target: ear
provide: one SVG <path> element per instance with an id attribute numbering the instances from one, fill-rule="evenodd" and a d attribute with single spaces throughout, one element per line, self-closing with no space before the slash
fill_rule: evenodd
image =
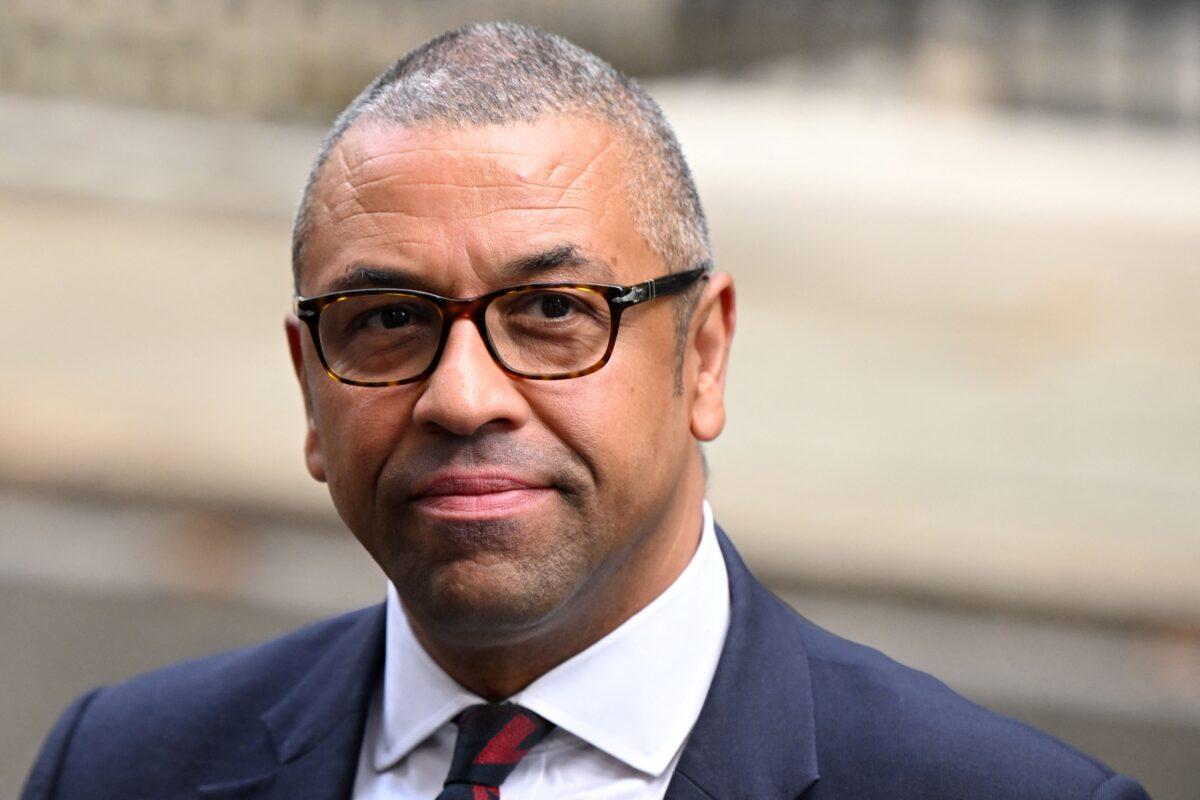
<path id="1" fill-rule="evenodd" d="M 305 365 L 306 358 L 315 358 L 315 353 L 306 353 L 303 340 L 309 336 L 295 314 L 290 314 L 285 317 L 285 330 L 293 367 L 300 386 L 304 402 L 306 421 L 306 431 L 304 449 L 306 465 L 311 476 L 316 480 L 322 482 L 327 481 L 324 460 L 316 427 L 312 401 L 307 380 Z"/>
<path id="2" fill-rule="evenodd" d="M 690 343 L 695 373 L 692 391 L 691 417 L 690 422 L 692 435 L 699 441 L 711 441 L 719 435 L 725 423 L 724 394 L 726 373 L 731 345 L 736 323 L 735 292 L 731 276 L 726 273 L 715 273 L 708 280 L 693 317 L 693 337 Z"/>

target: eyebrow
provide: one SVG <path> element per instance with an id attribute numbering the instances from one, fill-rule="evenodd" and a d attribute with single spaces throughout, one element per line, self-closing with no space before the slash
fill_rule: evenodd
<path id="1" fill-rule="evenodd" d="M 509 279 L 515 280 L 542 277 L 557 271 L 571 270 L 570 278 L 579 278 L 578 272 L 583 270 L 584 276 L 611 282 L 614 274 L 608 264 L 600 260 L 586 258 L 578 246 L 568 242 L 533 254 L 513 259 L 500 268 L 500 274 Z"/>
<path id="2" fill-rule="evenodd" d="M 498 268 L 497 273 L 504 283 L 517 283 L 545 278 L 558 278 L 564 280 L 592 280 L 613 283 L 613 271 L 605 261 L 586 257 L 578 246 L 568 242 L 544 250 L 514 258 Z M 427 277 L 408 269 L 357 264 L 353 269 L 332 281 L 325 292 L 334 293 L 363 288 L 402 288 L 436 292 Z"/>
<path id="3" fill-rule="evenodd" d="M 351 271 L 333 280 L 325 292 L 334 293 L 364 288 L 404 288 L 422 290 L 430 290 L 426 280 L 417 273 L 404 269 L 364 265 L 356 265 Z"/>

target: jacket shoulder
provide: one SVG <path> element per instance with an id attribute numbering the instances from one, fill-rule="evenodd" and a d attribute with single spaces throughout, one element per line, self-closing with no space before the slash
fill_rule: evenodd
<path id="1" fill-rule="evenodd" d="M 328 646 L 375 609 L 368 608 L 317 622 L 272 640 L 231 651 L 176 664 L 152 671 L 100 690 L 88 708 L 87 721 L 132 722 L 136 729 L 164 723 L 173 727 L 204 727 L 204 723 L 216 718 L 227 719 L 233 708 L 256 717 L 277 700 L 324 654 Z"/>
<path id="2" fill-rule="evenodd" d="M 900 664 L 875 649 L 843 639 L 815 625 L 772 597 L 801 631 L 807 658 L 814 704 L 821 791 L 813 795 L 846 798 L 889 796 L 935 798 L 990 797 L 1018 800 L 1110 799 L 1147 800 L 1138 783 L 1117 775 L 1102 762 L 1033 727 L 987 709 L 963 697 L 932 676 Z"/>
<path id="3" fill-rule="evenodd" d="M 279 638 L 256 645 L 165 667 L 88 693 L 65 712 L 48 739 L 35 764 L 22 797 L 140 797 L 157 786 L 185 784 L 210 764 L 220 760 L 236 771 L 241 763 L 250 764 L 272 752 L 275 745 L 259 717 L 293 688 L 333 643 L 378 609 L 368 608 L 310 625 Z"/>

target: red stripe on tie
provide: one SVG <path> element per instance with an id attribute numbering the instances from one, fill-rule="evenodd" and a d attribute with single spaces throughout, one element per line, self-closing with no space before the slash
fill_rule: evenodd
<path id="1" fill-rule="evenodd" d="M 499 800 L 500 796 L 499 787 L 486 786 L 482 785 L 475 785 L 473 788 L 473 796 L 472 800 Z"/>
<path id="2" fill-rule="evenodd" d="M 533 720 L 523 714 L 514 717 L 496 734 L 489 741 L 472 762 L 477 765 L 502 764 L 514 764 L 520 761 L 527 751 L 520 749 L 521 743 L 538 727 Z"/>

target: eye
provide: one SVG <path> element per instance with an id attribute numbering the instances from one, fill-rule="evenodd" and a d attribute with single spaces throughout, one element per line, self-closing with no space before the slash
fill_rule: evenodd
<path id="1" fill-rule="evenodd" d="M 386 329 L 398 328 L 407 326 L 412 323 L 412 316 L 408 309 L 396 306 L 392 306 L 381 309 L 377 312 L 378 324 L 382 327 Z"/>
<path id="2" fill-rule="evenodd" d="M 391 300 L 384 303 L 369 298 L 361 301 L 353 301 L 357 304 L 376 303 L 360 310 L 349 306 L 344 310 L 354 312 L 347 321 L 349 330 L 365 333 L 379 333 L 404 330 L 410 331 L 423 330 L 435 324 L 436 312 L 425 308 L 417 302 Z"/>
<path id="3" fill-rule="evenodd" d="M 587 327 L 607 327 L 608 319 L 607 308 L 601 295 L 574 287 L 527 288 L 499 299 L 489 312 L 489 323 L 494 321 L 508 329 L 510 333 L 519 332 L 524 335 L 573 337 L 579 335 Z"/>
<path id="4" fill-rule="evenodd" d="M 526 319 L 531 322 L 564 321 L 574 320 L 580 316 L 580 312 L 587 314 L 589 310 L 584 301 L 572 294 L 564 291 L 535 291 L 526 295 L 516 302 L 512 310 L 515 316 Z"/>
<path id="5" fill-rule="evenodd" d="M 567 316 L 572 310 L 572 304 L 569 299 L 560 294 L 545 294 L 535 300 L 534 303 L 536 310 L 544 317 L 553 319 Z"/>

